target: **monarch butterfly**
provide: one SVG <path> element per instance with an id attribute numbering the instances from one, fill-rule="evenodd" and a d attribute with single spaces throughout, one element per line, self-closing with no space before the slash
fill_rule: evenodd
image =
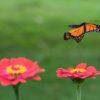
<path id="1" fill-rule="evenodd" d="M 83 38 L 85 33 L 90 32 L 100 32 L 100 26 L 95 24 L 83 23 L 79 25 L 69 25 L 69 27 L 74 28 L 76 29 L 74 29 L 64 33 L 64 40 L 68 40 L 72 38 L 72 39 L 76 40 L 77 43 L 81 41 Z"/>

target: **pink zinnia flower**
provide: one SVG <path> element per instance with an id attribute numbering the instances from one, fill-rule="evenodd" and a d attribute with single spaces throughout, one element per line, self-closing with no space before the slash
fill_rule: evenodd
<path id="1" fill-rule="evenodd" d="M 21 58 L 14 59 L 16 58 L 9 59 L 5 58 L 0 61 L 0 84 L 4 85 L 2 86 L 11 85 L 15 85 L 21 82 L 21 83 L 25 83 L 26 81 L 26 79 L 39 80 L 41 80 L 41 77 L 36 75 L 39 74 L 37 73 L 43 72 L 46 70 L 44 69 L 40 69 L 39 65 L 38 67 L 38 62 L 33 62 L 25 58 L 19 57 Z"/>
<path id="2" fill-rule="evenodd" d="M 92 66 L 86 67 L 86 63 L 80 63 L 82 64 L 78 64 L 74 70 L 74 68 L 70 68 L 66 70 L 67 69 L 60 68 L 56 71 L 57 73 L 57 77 L 65 77 L 73 79 L 71 80 L 80 79 L 85 79 L 91 77 L 92 78 L 96 78 L 93 76 L 100 74 L 100 72 L 96 70 L 96 68 Z"/>

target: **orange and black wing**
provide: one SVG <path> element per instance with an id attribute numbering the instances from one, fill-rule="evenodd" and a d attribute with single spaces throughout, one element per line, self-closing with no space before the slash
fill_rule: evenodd
<path id="1" fill-rule="evenodd" d="M 84 30 L 85 34 L 87 32 L 100 32 L 100 26 L 95 24 L 83 23 L 79 25 L 69 25 L 69 27 L 73 28 L 77 28 L 83 26 L 84 26 Z"/>
<path id="2" fill-rule="evenodd" d="M 85 24 L 86 30 L 86 32 L 100 32 L 100 26 L 95 24 Z"/>
<path id="3" fill-rule="evenodd" d="M 64 34 L 64 39 L 67 40 L 71 38 L 75 40 L 77 41 L 75 42 L 80 42 L 82 40 L 84 33 L 84 26 L 80 26 L 82 27 L 79 27 L 70 31 L 69 31 L 65 33 Z"/>
<path id="4" fill-rule="evenodd" d="M 68 31 L 69 35 L 70 36 L 75 39 L 75 38 L 79 37 L 85 33 L 84 28 L 84 26 L 80 26 L 82 27 L 79 27 L 75 29 Z"/>
<path id="5" fill-rule="evenodd" d="M 69 37 L 68 32 L 65 32 L 64 35 L 64 40 L 69 40 L 70 39 L 70 35 Z"/>

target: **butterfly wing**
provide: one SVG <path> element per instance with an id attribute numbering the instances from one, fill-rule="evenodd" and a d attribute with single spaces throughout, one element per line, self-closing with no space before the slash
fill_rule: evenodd
<path id="1" fill-rule="evenodd" d="M 75 42 L 80 42 L 83 38 L 85 30 L 84 32 L 84 26 L 80 26 L 82 27 L 79 27 L 68 32 L 68 35 L 75 40 L 77 41 Z"/>
<path id="2" fill-rule="evenodd" d="M 69 25 L 69 27 L 73 28 L 77 28 L 86 24 L 85 22 L 83 23 L 82 23 L 79 25 Z"/>
<path id="3" fill-rule="evenodd" d="M 100 26 L 93 24 L 87 24 L 85 25 L 86 29 L 86 32 L 100 32 Z"/>
<path id="4" fill-rule="evenodd" d="M 69 27 L 73 28 L 77 28 L 81 26 L 79 25 L 69 25 Z"/>
<path id="5" fill-rule="evenodd" d="M 65 32 L 64 35 L 64 40 L 69 40 L 70 39 L 70 35 L 69 37 L 68 32 Z"/>
<path id="6" fill-rule="evenodd" d="M 88 32 L 100 32 L 100 26 L 99 25 L 86 23 L 85 22 L 79 25 L 69 25 L 69 27 L 74 28 L 78 28 L 82 26 L 86 27 L 85 28 L 85 30 L 83 31 Z"/>
<path id="7" fill-rule="evenodd" d="M 74 29 L 68 32 L 70 34 L 68 35 L 75 39 L 76 38 L 84 34 L 84 26 L 81 26 L 81 27 Z"/>

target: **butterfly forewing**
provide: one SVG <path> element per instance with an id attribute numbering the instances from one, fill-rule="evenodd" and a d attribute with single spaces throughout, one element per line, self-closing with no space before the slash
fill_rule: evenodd
<path id="1" fill-rule="evenodd" d="M 86 29 L 86 32 L 93 32 L 97 30 L 97 26 L 93 24 L 87 24 L 85 25 Z"/>
<path id="2" fill-rule="evenodd" d="M 65 33 L 64 34 L 64 40 L 66 40 L 70 39 L 70 37 L 67 32 Z"/>
<path id="3" fill-rule="evenodd" d="M 70 31 L 69 32 L 72 37 L 78 37 L 82 35 L 83 33 L 84 35 L 84 26 L 81 26 L 81 27 L 74 29 Z"/>

